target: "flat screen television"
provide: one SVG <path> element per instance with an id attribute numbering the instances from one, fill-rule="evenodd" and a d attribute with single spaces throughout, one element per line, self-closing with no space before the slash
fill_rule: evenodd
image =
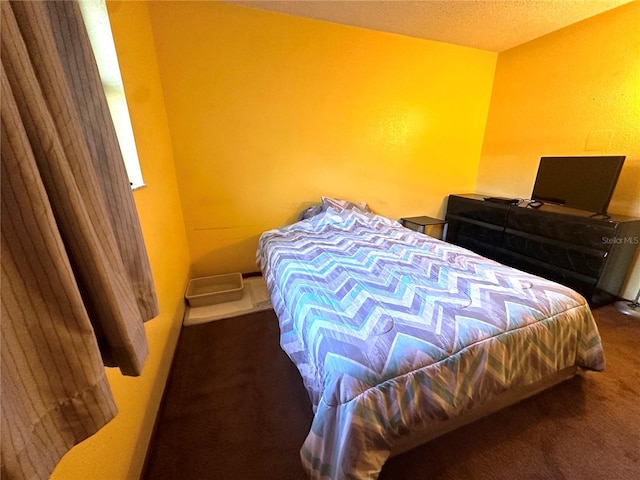
<path id="1" fill-rule="evenodd" d="M 609 204 L 626 156 L 573 156 L 569 157 L 541 157 L 531 199 L 538 202 L 556 204 L 606 215 Z"/>

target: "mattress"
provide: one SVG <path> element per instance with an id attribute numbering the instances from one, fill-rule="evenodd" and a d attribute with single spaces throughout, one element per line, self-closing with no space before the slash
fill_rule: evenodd
<path id="1" fill-rule="evenodd" d="M 600 337 L 588 304 L 578 293 L 554 282 L 513 269 L 456 246 L 405 228 L 389 218 L 352 210 L 337 212 L 330 209 L 307 220 L 266 232 L 260 237 L 257 255 L 280 324 L 281 346 L 298 368 L 315 410 L 311 430 L 301 448 L 301 460 L 311 478 L 341 479 L 345 478 L 374 479 L 396 445 L 434 425 L 468 415 L 509 391 L 543 383 L 546 379 L 575 367 L 597 371 L 604 369 L 604 357 Z"/>

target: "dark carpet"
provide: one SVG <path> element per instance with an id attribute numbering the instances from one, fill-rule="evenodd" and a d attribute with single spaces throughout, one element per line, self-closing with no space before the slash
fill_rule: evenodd
<path id="1" fill-rule="evenodd" d="M 148 480 L 191 479 L 219 479 L 304 480 L 306 476 L 300 464 L 299 449 L 309 429 L 312 417 L 311 407 L 298 372 L 279 346 L 277 319 L 273 310 L 183 328 L 156 427 L 149 450 L 143 478 Z M 452 479 L 477 480 L 494 479 L 623 480 L 640 478 L 640 321 L 620 314 L 611 305 L 594 310 L 605 348 L 606 368 L 602 373 L 588 372 L 535 396 L 389 460 L 380 475 L 380 480 L 427 479 L 433 480 Z"/>

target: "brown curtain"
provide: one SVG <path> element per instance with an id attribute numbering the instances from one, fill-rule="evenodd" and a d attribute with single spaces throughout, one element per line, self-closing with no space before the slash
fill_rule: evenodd
<path id="1" fill-rule="evenodd" d="M 74 445 L 94 433 L 115 415 L 116 409 L 105 376 L 104 365 L 117 366 L 126 375 L 140 375 L 148 350 L 143 322 L 157 315 L 157 302 L 149 265 L 127 176 L 86 32 L 77 2 L 1 2 L 1 213 L 1 427 L 1 479 L 48 478 L 61 457 Z"/>

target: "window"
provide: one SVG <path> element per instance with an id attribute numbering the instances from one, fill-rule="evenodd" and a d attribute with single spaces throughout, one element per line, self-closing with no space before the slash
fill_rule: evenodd
<path id="1" fill-rule="evenodd" d="M 122 80 L 108 15 L 105 0 L 80 0 L 79 4 L 98 66 L 107 100 L 131 185 L 133 189 L 144 186 L 134 137 Z"/>

